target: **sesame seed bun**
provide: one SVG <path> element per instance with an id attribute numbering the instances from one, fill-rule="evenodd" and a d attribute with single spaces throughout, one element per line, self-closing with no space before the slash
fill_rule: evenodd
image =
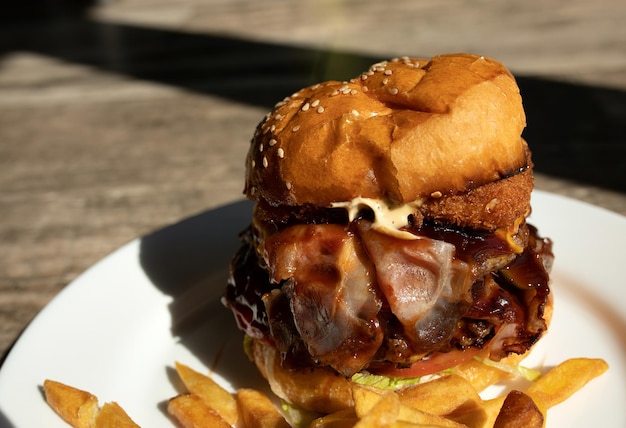
<path id="1" fill-rule="evenodd" d="M 523 171 L 531 166 L 526 142 L 521 138 L 525 117 L 518 88 L 513 75 L 499 62 L 485 57 L 465 54 L 435 56 L 432 60 L 404 58 L 372 65 L 369 70 L 347 82 L 330 81 L 305 88 L 279 102 L 257 129 L 247 159 L 245 194 L 252 199 L 263 199 L 273 206 L 310 204 L 321 206 L 358 197 L 383 199 L 398 203 L 457 195 Z"/>
<path id="2" fill-rule="evenodd" d="M 329 81 L 302 89 L 277 104 L 256 129 L 246 160 L 245 194 L 256 202 L 251 226 L 242 236 L 242 247 L 233 259 L 225 304 L 232 309 L 240 326 L 251 339 L 250 356 L 277 396 L 306 409 L 328 414 L 352 405 L 352 375 L 363 370 L 378 375 L 403 378 L 426 376 L 454 368 L 480 389 L 501 379 L 505 374 L 472 359 L 477 356 L 517 365 L 546 330 L 553 309 L 548 284 L 552 256 L 550 240 L 541 238 L 534 227 L 526 224 L 533 185 L 531 154 L 521 135 L 526 121 L 519 90 L 512 74 L 500 62 L 480 56 L 453 53 L 428 59 L 402 58 L 375 64 L 362 74 L 346 82 Z M 416 295 L 444 282 L 448 295 L 438 297 L 423 313 L 411 318 Z M 540 279 L 526 290 L 527 276 Z M 508 276 L 500 273 L 517 263 Z M 421 236 L 424 247 L 413 245 Z"/>

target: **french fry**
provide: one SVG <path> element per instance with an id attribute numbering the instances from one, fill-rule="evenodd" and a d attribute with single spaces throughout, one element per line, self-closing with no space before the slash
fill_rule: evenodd
<path id="1" fill-rule="evenodd" d="M 363 418 L 371 413 L 372 409 L 379 404 L 382 397 L 390 394 L 396 397 L 399 404 L 397 411 L 396 420 L 414 423 L 415 424 L 457 428 L 463 426 L 458 423 L 450 419 L 404 404 L 401 400 L 399 393 L 388 391 L 382 391 L 356 384 L 353 388 L 353 393 L 355 405 L 355 412 L 359 418 Z M 386 400 L 392 400 L 387 397 Z"/>
<path id="2" fill-rule="evenodd" d="M 473 359 L 470 359 L 454 369 L 455 374 L 464 378 L 468 381 L 479 394 L 481 392 L 490 386 L 511 377 L 511 374 L 494 367 L 489 366 L 483 363 Z"/>
<path id="3" fill-rule="evenodd" d="M 361 418 L 369 413 L 369 412 L 380 399 L 383 392 L 384 391 L 360 385 L 353 385 L 352 391 L 354 402 L 354 409 L 358 418 Z"/>
<path id="4" fill-rule="evenodd" d="M 257 390 L 242 388 L 237 391 L 237 400 L 239 412 L 239 416 L 243 424 L 247 428 L 289 428 L 290 426 L 267 396 Z"/>
<path id="5" fill-rule="evenodd" d="M 493 428 L 543 428 L 545 419 L 544 416 L 530 396 L 520 391 L 514 390 L 507 394 L 499 413 L 494 423 Z"/>
<path id="6" fill-rule="evenodd" d="M 361 395 L 357 392 L 355 399 L 355 405 L 357 398 L 363 400 L 357 413 L 365 411 L 359 415 L 360 419 L 354 426 L 354 428 L 380 428 L 391 427 L 393 423 L 397 421 L 400 409 L 400 402 L 398 397 L 394 392 L 388 391 L 378 396 L 377 400 L 371 395 L 365 393 Z M 357 388 L 363 390 L 367 388 Z"/>
<path id="7" fill-rule="evenodd" d="M 432 426 L 450 428 L 465 428 L 465 426 L 453 420 L 446 417 L 437 415 L 401 404 L 398 417 L 398 421 L 404 421 L 409 422 L 423 426 Z"/>
<path id="8" fill-rule="evenodd" d="M 189 392 L 196 395 L 208 406 L 212 408 L 225 420 L 231 425 L 237 424 L 238 413 L 236 400 L 234 395 L 224 389 L 208 376 L 200 373 L 183 364 L 176 362 L 176 370 L 183 383 Z"/>
<path id="9" fill-rule="evenodd" d="M 345 428 L 352 427 L 358 422 L 358 418 L 355 412 L 354 408 L 347 408 L 315 419 L 310 423 L 309 428 Z"/>
<path id="10" fill-rule="evenodd" d="M 99 410 L 99 406 L 97 397 L 90 393 L 52 380 L 45 380 L 43 385 L 46 401 L 61 418 L 73 427 L 78 428 L 92 428 Z"/>
<path id="11" fill-rule="evenodd" d="M 484 428 L 540 428 L 544 426 L 548 409 L 562 402 L 608 369 L 607 363 L 600 359 L 576 358 L 562 362 L 533 383 L 526 392 L 516 391 L 488 400 L 482 400 L 478 391 L 487 384 L 473 379 L 485 368 L 490 371 L 487 383 L 497 380 L 508 374 L 482 364 L 462 372 L 443 376 L 424 383 L 408 386 L 393 391 L 352 383 L 352 406 L 320 417 L 311 422 L 308 428 Z M 226 428 L 236 426 L 243 428 L 288 428 L 289 424 L 269 398 L 258 390 L 243 388 L 232 394 L 220 386 L 210 377 L 177 362 L 176 370 L 188 392 L 169 399 L 167 411 L 183 428 Z M 43 387 L 46 400 L 53 410 L 74 428 L 140 428 L 116 402 L 106 403 L 100 409 L 97 397 L 90 393 L 52 380 L 45 380 Z"/>
<path id="12" fill-rule="evenodd" d="M 103 405 L 95 419 L 95 428 L 140 428 L 128 415 L 118 403 L 114 402 L 108 402 Z"/>
<path id="13" fill-rule="evenodd" d="M 167 410 L 169 414 L 177 420 L 183 428 L 231 428 L 231 424 L 226 421 L 212 408 L 206 405 L 202 398 L 193 394 L 182 394 L 172 398 L 168 402 Z"/>
<path id="14" fill-rule="evenodd" d="M 447 375 L 442 377 L 426 382 L 402 388 L 398 392 L 401 402 L 405 405 L 437 415 L 447 415 L 458 410 L 471 409 L 482 406 L 482 399 L 468 380 L 462 377 L 455 375 Z"/>
<path id="15" fill-rule="evenodd" d="M 447 417 L 465 426 L 472 428 L 492 428 L 503 404 L 506 397 L 505 395 L 484 401 L 479 406 L 474 408 L 458 409 L 454 412 L 448 415 Z"/>
<path id="16" fill-rule="evenodd" d="M 587 384 L 588 382 L 604 373 L 608 369 L 608 365 L 603 359 L 574 358 L 565 361 L 553 368 L 547 373 L 541 377 L 528 388 L 527 393 L 537 404 L 544 413 L 548 409 L 564 401 Z"/>
<path id="17" fill-rule="evenodd" d="M 50 380 L 45 380 L 43 385 L 46 399 L 49 405 L 70 425 L 75 428 L 140 428 L 127 414 L 118 403 L 114 402 L 106 403 L 100 408 L 96 396 L 86 391 L 58 382 Z"/>

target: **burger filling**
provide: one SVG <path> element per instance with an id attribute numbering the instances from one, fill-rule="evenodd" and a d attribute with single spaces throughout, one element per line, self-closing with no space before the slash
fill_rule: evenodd
<path id="1" fill-rule="evenodd" d="M 411 214 L 402 213 L 400 224 L 381 222 L 381 214 L 367 204 L 344 204 L 332 208 L 302 207 L 269 207 L 258 203 L 253 225 L 241 235 L 242 245 L 232 260 L 230 277 L 224 301 L 233 312 L 240 328 L 252 338 L 269 344 L 279 350 L 284 367 L 295 368 L 317 365 L 328 367 L 347 377 L 365 369 L 371 372 L 401 376 L 424 375 L 454 366 L 480 352 L 496 361 L 512 353 L 524 354 L 539 338 L 547 327 L 542 314 L 549 297 L 548 274 L 552 262 L 551 241 L 539 237 L 535 228 L 521 221 L 510 231 L 489 231 L 444 225 L 424 219 L 413 206 Z"/>

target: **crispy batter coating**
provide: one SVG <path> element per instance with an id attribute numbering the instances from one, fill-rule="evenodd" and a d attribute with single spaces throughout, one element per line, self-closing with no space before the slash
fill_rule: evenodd
<path id="1" fill-rule="evenodd" d="M 499 228 L 504 228 L 514 225 L 518 219 L 526 217 L 530 212 L 530 197 L 533 186 L 532 170 L 530 168 L 511 177 L 492 182 L 464 193 L 445 196 L 428 198 L 419 209 L 425 219 L 432 219 L 441 223 L 492 231 Z"/>

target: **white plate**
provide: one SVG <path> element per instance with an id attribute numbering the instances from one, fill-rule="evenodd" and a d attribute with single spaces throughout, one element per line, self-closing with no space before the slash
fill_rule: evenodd
<path id="1" fill-rule="evenodd" d="M 171 375 L 173 362 L 177 360 L 200 370 L 213 369 L 222 383 L 229 388 L 266 385 L 242 354 L 241 339 L 230 314 L 219 302 L 226 280 L 228 259 L 237 246 L 236 234 L 249 223 L 251 204 L 240 202 L 206 212 L 128 244 L 93 266 L 59 294 L 33 321 L 18 340 L 0 370 L 0 427 L 66 427 L 45 403 L 41 391 L 42 380 L 50 378 L 88 390 L 104 401 L 118 401 L 140 425 L 146 427 L 172 427 L 164 411 L 165 400 L 177 393 L 176 377 Z M 534 195 L 531 222 L 539 228 L 540 233 L 553 239 L 556 257 L 552 288 L 555 295 L 555 312 L 550 329 L 526 364 L 545 368 L 571 357 L 603 357 L 610 365 L 609 372 L 592 382 L 564 403 L 549 411 L 548 427 L 622 427 L 626 421 L 626 313 L 622 306 L 626 299 L 626 288 L 623 283 L 626 218 L 573 200 L 537 191 Z"/>

